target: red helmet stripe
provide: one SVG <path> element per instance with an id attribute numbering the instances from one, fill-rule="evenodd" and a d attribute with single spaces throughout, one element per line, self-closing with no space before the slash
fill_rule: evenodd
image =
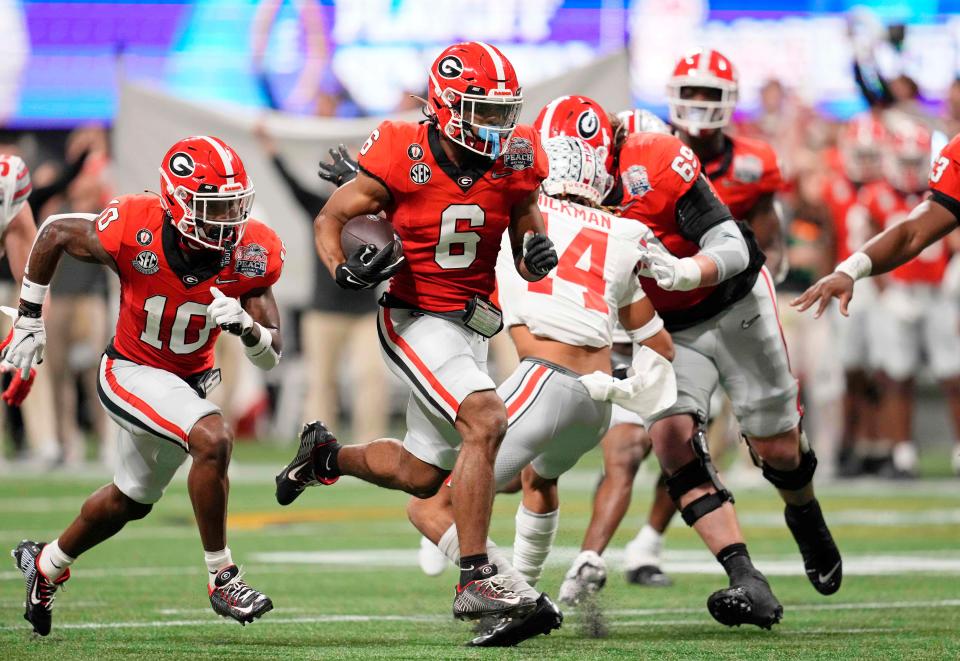
<path id="1" fill-rule="evenodd" d="M 233 178 L 235 174 L 231 156 L 218 141 L 208 136 L 198 136 L 213 146 L 218 155 L 221 159 L 224 169 L 224 173 L 228 180 L 227 184 L 234 184 Z"/>
<path id="2" fill-rule="evenodd" d="M 497 78 L 497 89 L 506 89 L 505 84 L 506 77 L 502 58 L 494 48 L 482 41 L 475 42 L 482 47 L 490 56 L 493 61 Z"/>

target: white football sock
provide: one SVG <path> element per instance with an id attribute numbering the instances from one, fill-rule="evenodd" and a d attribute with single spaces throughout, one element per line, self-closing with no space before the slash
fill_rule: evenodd
<path id="1" fill-rule="evenodd" d="M 40 570 L 47 579 L 51 581 L 55 581 L 61 577 L 75 560 L 75 558 L 69 556 L 63 552 L 58 543 L 58 538 L 43 547 L 40 554 L 38 564 Z"/>
<path id="2" fill-rule="evenodd" d="M 513 568 L 506 556 L 492 540 L 487 539 L 487 552 L 488 560 L 498 568 L 498 573 L 512 578 L 515 583 L 509 587 L 518 592 L 538 598 L 540 593 L 527 583 L 517 570 Z M 437 544 L 438 549 L 455 565 L 459 566 L 460 556 L 459 541 L 456 527 L 453 523 L 443 534 Z"/>
<path id="3" fill-rule="evenodd" d="M 527 582 L 533 585 L 540 579 L 545 561 L 551 549 L 558 528 L 559 510 L 541 514 L 530 512 L 521 504 L 518 509 L 516 516 L 516 530 L 513 554 L 514 566 Z"/>
<path id="4" fill-rule="evenodd" d="M 647 524 L 641 530 L 636 537 L 626 545 L 624 564 L 626 569 L 634 569 L 642 566 L 651 565 L 659 567 L 661 563 L 661 556 L 663 545 L 663 535 Z"/>
<path id="5" fill-rule="evenodd" d="M 230 549 L 226 546 L 224 549 L 214 552 L 204 552 L 205 561 L 207 566 L 209 579 L 208 582 L 210 586 L 214 586 L 217 575 L 220 570 L 234 564 L 231 555 Z"/>

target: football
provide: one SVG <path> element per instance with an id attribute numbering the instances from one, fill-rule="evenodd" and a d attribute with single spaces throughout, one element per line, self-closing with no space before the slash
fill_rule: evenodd
<path id="1" fill-rule="evenodd" d="M 389 222 L 376 215 L 362 215 L 350 219 L 344 226 L 341 236 L 341 245 L 344 255 L 348 257 L 363 246 L 372 244 L 376 246 L 378 251 L 387 246 L 398 238 L 395 234 L 393 227 Z M 401 243 L 396 241 L 395 256 L 399 257 L 402 253 Z"/>

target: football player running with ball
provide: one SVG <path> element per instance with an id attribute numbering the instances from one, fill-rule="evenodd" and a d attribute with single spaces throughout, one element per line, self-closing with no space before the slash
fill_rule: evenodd
<path id="1" fill-rule="evenodd" d="M 21 289 L 19 315 L 3 361 L 25 372 L 41 360 L 45 343 L 42 307 L 51 279 L 63 254 L 112 268 L 121 280 L 121 300 L 116 332 L 100 363 L 98 393 L 106 412 L 121 428 L 118 463 L 113 481 L 86 499 L 77 518 L 52 543 L 22 542 L 12 553 L 26 580 L 26 618 L 40 636 L 51 630 L 52 607 L 57 589 L 70 578 L 70 565 L 84 552 L 113 536 L 129 522 L 147 516 L 188 454 L 193 458 L 187 481 L 209 572 L 208 593 L 214 612 L 246 624 L 273 608 L 270 598 L 243 582 L 226 542 L 228 471 L 233 434 L 218 408 L 204 398 L 219 381 L 219 370 L 213 370 L 215 343 L 222 330 L 239 337 L 251 362 L 263 370 L 273 369 L 280 359 L 279 313 L 271 288 L 281 274 L 285 248 L 273 230 L 248 217 L 254 196 L 253 184 L 236 152 L 217 137 L 197 136 L 178 141 L 167 153 L 160 168 L 162 194 L 126 195 L 113 200 L 100 215 L 68 214 L 50 216 L 38 231 Z"/>
<path id="2" fill-rule="evenodd" d="M 548 598 L 529 587 L 538 582 L 558 528 L 559 514 L 558 480 L 587 452 L 598 444 L 609 427 L 614 400 L 649 414 L 672 404 L 676 396 L 675 379 L 668 361 L 674 355 L 670 337 L 639 284 L 636 272 L 642 242 L 649 231 L 641 223 L 613 216 L 598 209 L 609 179 L 598 151 L 582 139 L 560 135 L 543 141 L 551 166 L 539 203 L 549 234 L 561 254 L 556 272 L 534 284 L 520 279 L 503 251 L 497 269 L 498 294 L 510 335 L 521 358 L 519 366 L 497 389 L 507 405 L 508 430 L 495 462 L 496 487 L 503 489 L 522 473 L 523 500 L 517 512 L 513 559 L 518 588 L 538 599 L 537 609 L 526 618 L 497 618 L 471 642 L 478 646 L 506 646 L 560 626 L 560 613 Z M 447 488 L 429 500 L 410 499 L 408 517 L 453 563 L 458 560 L 457 536 Z M 618 318 L 637 349 L 634 377 L 615 381 L 610 377 L 612 334 Z M 497 553 L 495 544 L 489 542 L 490 553 Z"/>
<path id="3" fill-rule="evenodd" d="M 501 313 L 489 300 L 495 286 L 494 270 L 504 232 L 509 232 L 515 269 L 526 281 L 540 281 L 557 265 L 557 255 L 545 232 L 537 202 L 540 183 L 547 175 L 547 160 L 534 130 L 516 123 L 523 100 L 513 66 L 499 50 L 480 41 L 452 45 L 441 53 L 430 68 L 426 123 L 383 122 L 360 149 L 358 175 L 335 192 L 315 220 L 317 251 L 338 283 L 345 288 L 369 288 L 392 277 L 388 293 L 382 299 L 378 322 L 381 350 L 391 370 L 411 387 L 405 440 L 381 439 L 366 444 L 341 446 L 321 421 L 304 426 L 298 455 L 277 477 L 277 499 L 282 505 L 292 502 L 306 486 L 334 483 L 341 475 L 351 475 L 383 487 L 402 490 L 419 497 L 431 497 L 452 472 L 454 517 L 459 532 L 460 574 L 452 614 L 464 620 L 506 614 L 521 616 L 535 608 L 536 599 L 510 590 L 488 556 L 486 543 L 494 490 L 494 459 L 508 424 L 507 411 L 485 369 L 489 338 L 502 328 Z M 344 255 L 340 245 L 343 227 L 352 217 L 384 211 L 403 245 L 403 260 L 394 257 L 396 246 L 361 246 L 354 254 Z"/>

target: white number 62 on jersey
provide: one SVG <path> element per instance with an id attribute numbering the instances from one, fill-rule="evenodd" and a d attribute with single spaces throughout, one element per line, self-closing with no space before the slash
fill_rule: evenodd
<path id="1" fill-rule="evenodd" d="M 674 158 L 671 164 L 671 169 L 677 173 L 682 178 L 684 182 L 688 183 L 692 181 L 696 173 L 696 158 L 692 149 L 687 146 L 682 146 L 679 151 L 679 155 Z"/>

